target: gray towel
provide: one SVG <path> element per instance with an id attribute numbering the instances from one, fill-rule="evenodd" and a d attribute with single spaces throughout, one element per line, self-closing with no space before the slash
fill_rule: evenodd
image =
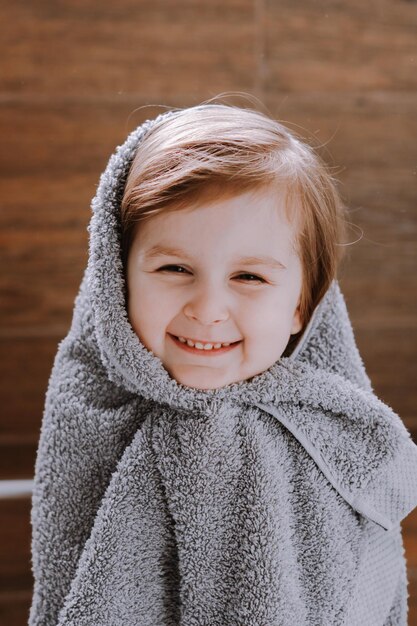
<path id="1" fill-rule="evenodd" d="M 170 377 L 159 359 L 142 345 L 128 321 L 120 248 L 119 207 L 128 169 L 138 143 L 153 122 L 149 120 L 130 134 L 110 159 L 93 200 L 88 264 L 76 300 L 71 328 L 58 348 L 48 387 L 36 463 L 32 510 L 32 566 L 35 580 L 29 626 L 407 626 L 407 576 L 400 522 L 417 504 L 417 449 L 399 415 L 375 396 L 355 342 L 344 299 L 337 281 L 333 281 L 291 356 L 282 357 L 266 371 L 250 379 L 213 390 L 187 388 Z"/>

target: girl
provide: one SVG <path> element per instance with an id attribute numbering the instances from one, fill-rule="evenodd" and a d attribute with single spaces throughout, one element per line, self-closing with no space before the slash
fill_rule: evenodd
<path id="1" fill-rule="evenodd" d="M 259 112 L 218 103 L 168 111 L 134 130 L 110 159 L 92 204 L 89 262 L 76 299 L 71 329 L 59 346 L 49 383 L 36 464 L 32 506 L 34 590 L 30 626 L 364 626 L 407 625 L 407 578 L 400 522 L 417 505 L 417 448 L 397 413 L 376 397 L 358 351 L 336 274 L 343 250 L 344 214 L 334 181 L 318 156 L 281 124 Z"/>

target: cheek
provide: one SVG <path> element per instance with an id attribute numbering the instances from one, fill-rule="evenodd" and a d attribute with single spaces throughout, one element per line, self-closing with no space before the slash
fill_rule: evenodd
<path id="1" fill-rule="evenodd" d="M 162 334 L 164 334 L 172 319 L 176 314 L 175 304 L 165 291 L 157 290 L 148 285 L 142 284 L 143 285 L 135 284 L 135 286 L 130 292 L 128 306 L 128 316 L 131 324 L 136 333 L 144 342 L 154 340 Z"/>
<path id="2" fill-rule="evenodd" d="M 129 291 L 128 308 L 128 315 L 130 322 L 136 333 L 145 333 L 149 325 L 149 321 L 153 319 L 156 311 L 154 311 L 155 301 L 151 293 L 136 281 L 130 287 Z"/>
<path id="3" fill-rule="evenodd" d="M 244 313 L 242 319 L 244 324 L 248 331 L 252 330 L 259 338 L 267 344 L 277 338 L 283 337 L 290 333 L 293 317 L 291 313 L 292 310 L 288 303 L 282 303 L 282 297 L 272 297 L 256 303 L 256 306 L 251 306 L 245 307 Z"/>
<path id="4" fill-rule="evenodd" d="M 257 300 L 247 301 L 242 303 L 237 310 L 237 314 L 235 320 L 240 332 L 245 339 L 245 345 L 246 349 L 267 351 L 271 345 L 272 331 L 276 329 L 279 324 L 276 313 L 268 300 L 262 298 Z"/>

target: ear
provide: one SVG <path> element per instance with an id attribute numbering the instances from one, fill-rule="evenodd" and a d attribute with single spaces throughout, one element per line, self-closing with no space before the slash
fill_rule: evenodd
<path id="1" fill-rule="evenodd" d="M 298 305 L 294 313 L 291 331 L 291 335 L 294 334 L 298 333 L 302 328 L 302 322 L 300 314 L 300 308 Z"/>

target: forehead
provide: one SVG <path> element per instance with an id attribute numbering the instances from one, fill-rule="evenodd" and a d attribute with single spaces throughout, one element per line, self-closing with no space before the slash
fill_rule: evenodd
<path id="1" fill-rule="evenodd" d="M 187 250 L 202 255 L 207 250 L 223 251 L 223 257 L 228 251 L 251 255 L 283 249 L 290 253 L 295 243 L 298 228 L 296 217 L 288 219 L 285 194 L 266 190 L 254 190 L 225 197 L 219 197 L 213 201 L 206 203 L 198 202 L 186 208 L 179 209 L 173 206 L 168 210 L 149 218 L 138 226 L 135 241 L 145 253 L 152 254 L 168 249 Z"/>

